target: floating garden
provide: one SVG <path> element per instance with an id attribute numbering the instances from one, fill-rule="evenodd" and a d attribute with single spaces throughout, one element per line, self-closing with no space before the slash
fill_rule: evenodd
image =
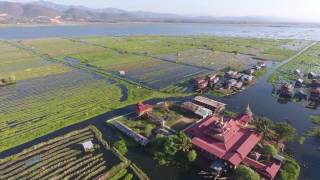
<path id="1" fill-rule="evenodd" d="M 3 179 L 93 179 L 97 178 L 112 179 L 119 179 L 125 177 L 129 179 L 141 179 L 145 180 L 149 178 L 133 163 L 132 163 L 122 155 L 116 149 L 112 147 L 102 138 L 102 134 L 93 126 L 89 126 L 88 128 L 74 131 L 63 136 L 57 137 L 46 142 L 41 143 L 23 151 L 22 152 L 0 160 L 0 178 Z"/>

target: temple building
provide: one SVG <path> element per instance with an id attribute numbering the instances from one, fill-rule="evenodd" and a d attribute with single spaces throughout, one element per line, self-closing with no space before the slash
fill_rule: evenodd
<path id="1" fill-rule="evenodd" d="M 153 111 L 153 106 L 148 104 L 143 104 L 143 102 L 139 102 L 136 106 L 136 112 L 139 117 L 144 115 Z"/>
<path id="2" fill-rule="evenodd" d="M 191 128 L 186 130 L 186 132 L 190 137 L 195 148 L 199 153 L 213 162 L 222 160 L 227 163 L 229 168 L 233 169 L 242 164 L 252 167 L 264 177 L 268 179 L 273 179 L 280 168 L 280 165 L 275 163 L 269 164 L 261 164 L 258 160 L 249 158 L 249 154 L 253 152 L 254 147 L 259 143 L 262 138 L 261 136 L 251 129 L 247 127 L 248 123 L 253 120 L 253 114 L 249 105 L 248 105 L 244 113 L 235 118 L 229 118 L 217 115 L 212 115 L 201 121 Z"/>

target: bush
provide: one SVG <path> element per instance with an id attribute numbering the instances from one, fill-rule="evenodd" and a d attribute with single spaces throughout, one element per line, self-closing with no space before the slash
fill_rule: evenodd
<path id="1" fill-rule="evenodd" d="M 109 179 L 110 180 L 116 180 L 120 179 L 126 175 L 127 174 L 127 170 L 125 169 L 120 170 L 117 174 L 116 174 Z"/>
<path id="2" fill-rule="evenodd" d="M 130 173 L 128 174 L 124 177 L 124 180 L 131 180 L 133 178 L 133 174 Z"/>
<path id="3" fill-rule="evenodd" d="M 197 156 L 197 154 L 195 150 L 192 150 L 188 152 L 187 157 L 189 162 L 194 162 L 196 160 Z"/>
<path id="4" fill-rule="evenodd" d="M 281 180 L 297 180 L 299 176 L 300 172 L 300 168 L 299 164 L 295 161 L 294 160 L 286 159 L 280 171 L 279 178 Z"/>
<path id="5" fill-rule="evenodd" d="M 239 167 L 234 170 L 232 177 L 232 179 L 237 180 L 260 180 L 260 176 L 254 171 L 250 168 L 243 165 L 240 165 Z"/>
<path id="6" fill-rule="evenodd" d="M 261 150 L 263 154 L 267 156 L 268 159 L 270 159 L 270 158 L 278 153 L 278 151 L 273 145 L 267 144 L 269 145 L 265 145 L 262 149 L 263 150 Z"/>
<path id="7" fill-rule="evenodd" d="M 125 155 L 128 151 L 126 143 L 124 140 L 120 140 L 118 141 L 113 144 L 114 148 L 118 150 L 122 155 Z"/>

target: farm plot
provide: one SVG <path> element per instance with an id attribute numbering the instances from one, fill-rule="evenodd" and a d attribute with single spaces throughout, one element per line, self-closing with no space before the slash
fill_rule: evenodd
<path id="1" fill-rule="evenodd" d="M 269 81 L 273 83 L 274 84 L 280 84 L 286 82 L 294 82 L 299 78 L 303 78 L 306 83 L 310 81 L 307 76 L 309 72 L 313 72 L 317 74 L 320 74 L 320 44 L 318 43 L 293 60 L 291 61 L 287 64 L 281 67 L 270 77 Z M 297 69 L 301 71 L 301 74 L 299 75 L 294 72 Z"/>
<path id="2" fill-rule="evenodd" d="M 119 71 L 125 71 L 125 78 L 138 83 L 141 83 L 149 87 L 156 89 L 162 89 L 169 86 L 185 80 L 189 79 L 194 76 L 199 75 L 206 73 L 210 73 L 209 69 L 205 69 L 177 63 L 164 61 L 142 56 L 125 54 L 119 54 L 111 50 L 106 51 L 101 53 L 83 53 L 71 55 L 67 56 L 77 60 L 78 60 L 82 63 L 88 64 L 102 69 L 114 75 L 119 75 Z"/>
<path id="3" fill-rule="evenodd" d="M 284 40 L 262 39 L 251 38 L 219 37 L 212 38 L 205 38 L 199 41 L 195 41 L 195 45 L 205 47 L 208 49 L 215 51 L 229 52 L 233 53 L 233 52 L 255 56 L 257 58 L 265 59 L 269 60 L 278 61 L 282 61 L 290 57 L 295 54 L 295 52 L 304 48 L 304 46 L 302 46 L 296 50 L 290 49 L 282 46 L 288 44 L 294 44 L 294 40 Z M 295 44 L 299 44 L 298 42 Z M 303 42 L 303 40 L 300 41 Z"/>
<path id="4" fill-rule="evenodd" d="M 205 49 L 215 51 L 246 54 L 254 56 L 258 58 L 269 59 L 276 61 L 281 61 L 293 55 L 297 51 L 303 49 L 306 41 L 288 40 L 277 40 L 265 39 L 225 37 L 199 36 L 159 36 L 132 36 L 130 37 L 98 37 L 82 38 L 82 40 L 122 50 L 126 52 L 144 54 L 153 56 L 169 54 L 175 54 L 181 51 L 185 51 L 193 49 Z M 288 48 L 290 47 L 296 47 L 294 48 Z"/>
<path id="5" fill-rule="evenodd" d="M 55 63 L 48 62 L 44 61 L 38 57 L 27 52 L 12 46 L 10 44 L 0 41 L 0 77 L 7 77 L 11 75 L 14 75 L 18 81 L 29 79 L 51 75 L 56 74 L 61 74 L 69 71 L 70 69 L 68 67 Z"/>
<path id="6" fill-rule="evenodd" d="M 93 46 L 91 45 L 74 42 L 67 39 L 57 38 L 49 38 L 45 39 L 27 40 L 20 41 L 19 43 L 20 43 L 27 46 L 36 51 L 42 54 L 47 54 L 52 57 L 59 57 L 64 56 L 68 54 L 72 54 L 81 52 L 85 53 L 92 52 L 96 52 L 103 51 L 106 49 L 97 46 Z"/>
<path id="7" fill-rule="evenodd" d="M 0 89 L 0 151 L 1 151 L 53 131 L 65 126 L 81 121 L 110 110 L 121 105 L 121 89 L 115 84 L 111 84 L 114 82 L 109 82 L 105 79 L 98 79 L 87 73 L 84 73 L 78 70 L 74 70 L 64 74 L 44 77 L 20 82 L 13 86 L 7 86 Z"/>
<path id="8" fill-rule="evenodd" d="M 189 39 L 184 37 L 168 36 L 126 36 L 122 37 L 91 37 L 79 38 L 86 42 L 102 45 L 110 48 L 119 50 L 126 53 L 132 53 L 153 56 L 161 54 L 169 54 L 194 48 L 192 44 L 190 44 Z"/>
<path id="9" fill-rule="evenodd" d="M 95 127 L 91 126 L 87 128 L 71 132 L 67 134 L 29 148 L 20 153 L 4 159 L 0 160 L 0 179 L 93 179 L 101 177 L 105 177 L 105 179 L 110 179 L 114 176 L 123 176 L 130 173 L 135 179 L 137 177 L 130 168 L 130 163 L 126 158 L 122 156 L 107 143 L 103 138 L 101 134 Z M 92 141 L 93 146 L 85 150 L 82 143 Z M 118 175 L 117 172 L 122 172 L 122 174 Z"/>
<path id="10" fill-rule="evenodd" d="M 255 56 L 242 54 L 225 52 L 208 50 L 202 49 L 193 49 L 191 50 L 183 51 L 178 53 L 178 55 L 168 55 L 158 56 L 159 58 L 174 62 L 188 64 L 202 67 L 209 68 L 216 71 L 227 68 L 236 70 L 241 71 L 249 68 L 257 64 L 257 62 L 262 61 L 256 59 Z M 271 61 L 268 62 L 272 63 Z"/>

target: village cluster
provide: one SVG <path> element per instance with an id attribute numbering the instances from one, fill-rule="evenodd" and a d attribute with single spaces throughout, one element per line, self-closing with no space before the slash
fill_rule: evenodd
<path id="1" fill-rule="evenodd" d="M 249 85 L 254 83 L 255 77 L 255 73 L 260 70 L 266 68 L 266 63 L 261 61 L 260 60 L 257 64 L 248 69 L 241 72 L 231 70 L 227 72 L 222 76 L 221 75 L 213 74 L 196 78 L 194 82 L 194 87 L 195 91 L 200 92 L 206 92 L 211 90 L 220 92 L 225 91 L 229 92 L 226 94 L 230 94 L 242 91 L 243 90 Z"/>
<path id="2" fill-rule="evenodd" d="M 193 100 L 179 104 L 183 116 L 188 117 L 193 114 L 199 118 L 187 125 L 181 130 L 191 138 L 192 144 L 199 154 L 209 162 L 208 167 L 215 173 L 221 175 L 227 175 L 232 170 L 241 164 L 249 167 L 253 169 L 266 179 L 274 179 L 281 166 L 284 157 L 277 154 L 270 158 L 266 158 L 265 154 L 258 148 L 271 142 L 265 142 L 260 134 L 256 132 L 254 128 L 250 123 L 254 116 L 248 104 L 244 112 L 234 117 L 226 116 L 224 112 L 226 104 L 201 96 L 196 96 Z M 151 122 L 157 125 L 158 128 L 154 130 L 155 134 L 160 133 L 167 136 L 177 131 L 166 126 L 166 118 L 161 117 L 157 117 L 153 111 L 155 107 L 149 104 L 140 103 L 136 104 L 136 118 L 142 118 L 147 122 Z M 150 139 L 146 138 L 129 128 L 125 123 L 121 123 L 116 120 L 113 123 L 119 130 L 125 133 L 144 146 L 147 145 Z M 169 115 L 172 107 L 166 101 L 159 106 Z M 135 122 L 135 118 L 129 120 Z"/>
<path id="3" fill-rule="evenodd" d="M 309 72 L 307 76 L 307 80 L 305 82 L 304 78 L 304 74 L 301 70 L 297 69 L 293 72 L 297 77 L 296 81 L 294 83 L 290 83 L 286 82 L 287 83 L 282 84 L 278 91 L 278 94 L 282 97 L 289 98 L 291 98 L 296 97 L 294 98 L 309 100 L 315 102 L 320 102 L 320 74 L 317 74 L 313 72 Z"/>

